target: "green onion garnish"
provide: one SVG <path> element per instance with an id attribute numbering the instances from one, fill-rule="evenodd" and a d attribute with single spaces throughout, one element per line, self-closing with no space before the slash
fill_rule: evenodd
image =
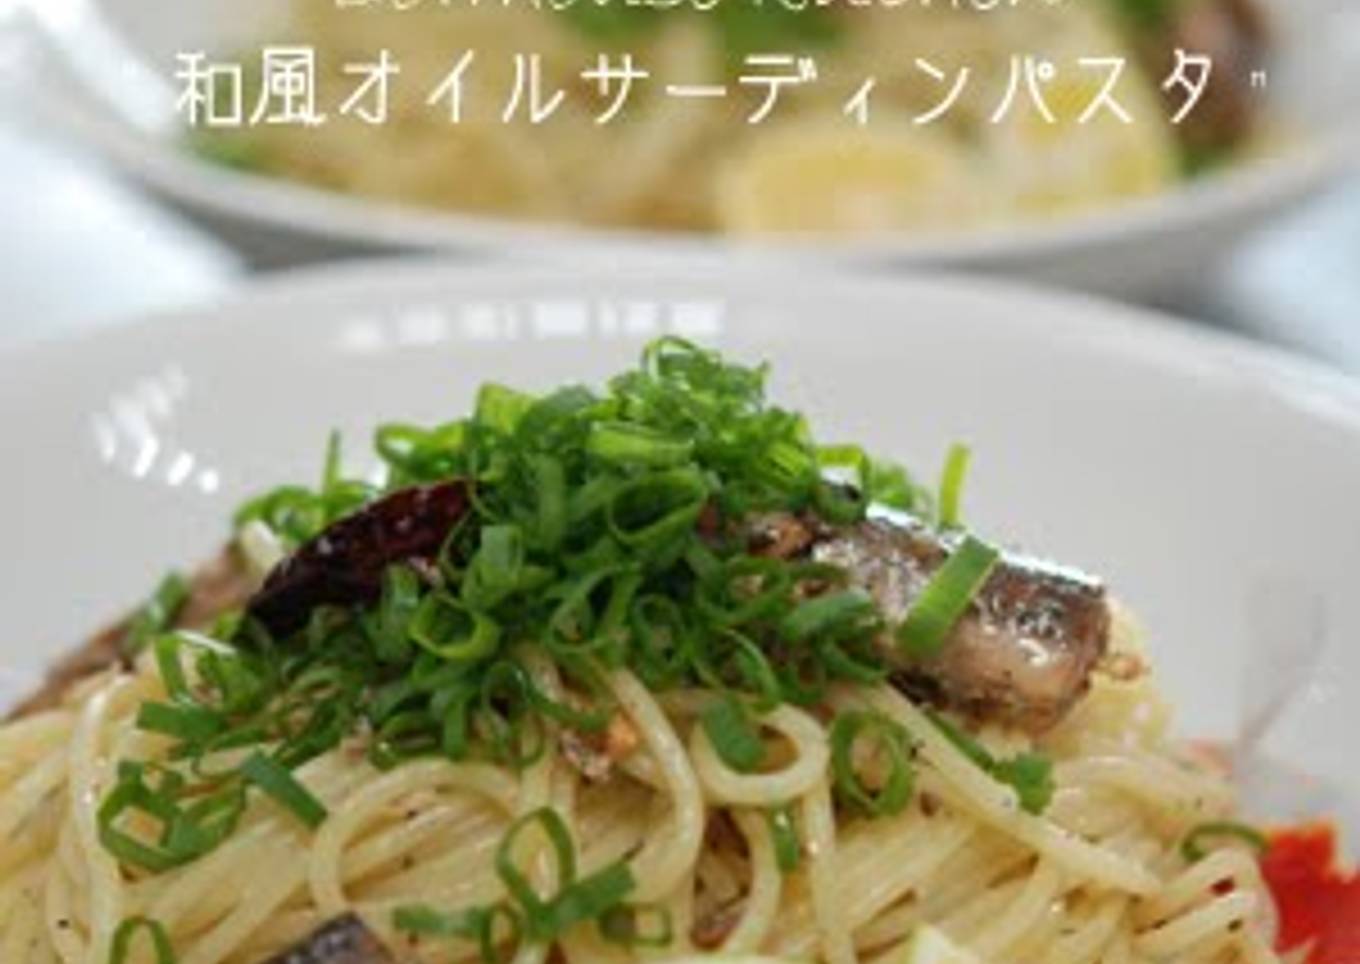
<path id="1" fill-rule="evenodd" d="M 667 468 L 685 464 L 692 454 L 693 442 L 682 437 L 670 435 L 656 429 L 631 423 L 611 421 L 593 424 L 586 442 L 586 452 L 595 458 L 620 466 L 634 466 L 650 468 Z"/>
<path id="2" fill-rule="evenodd" d="M 1183 839 L 1180 849 L 1182 855 L 1187 862 L 1194 863 L 1203 859 L 1208 855 L 1209 847 L 1208 842 L 1214 838 L 1232 838 L 1243 842 L 1258 853 L 1264 853 L 1269 847 L 1269 841 L 1260 830 L 1244 823 L 1229 821 L 1215 821 L 1201 824 L 1193 828 Z"/>
<path id="3" fill-rule="evenodd" d="M 621 861 L 609 865 L 595 873 L 575 881 L 560 890 L 547 907 L 536 924 L 531 917 L 530 933 L 537 933 L 543 941 L 554 939 L 579 923 L 596 919 L 620 905 L 636 886 L 635 878 L 627 865 Z"/>
<path id="4" fill-rule="evenodd" d="M 193 797 L 187 796 L 184 779 L 176 773 L 125 761 L 119 766 L 117 782 L 101 803 L 96 818 L 101 844 L 121 862 L 157 873 L 184 865 L 211 851 L 234 830 L 245 805 L 245 797 L 239 786 Z M 153 839 L 137 836 L 125 829 L 127 814 L 138 814 L 160 827 L 160 833 Z"/>
<path id="5" fill-rule="evenodd" d="M 394 913 L 394 926 L 412 933 L 477 940 L 484 962 L 499 960 L 494 947 L 499 943 L 548 943 L 582 921 L 595 920 L 621 934 L 626 927 L 616 915 L 624 909 L 623 901 L 636 885 L 628 865 L 619 861 L 578 880 L 576 854 L 566 824 L 557 812 L 546 806 L 522 816 L 511 825 L 498 847 L 495 860 L 496 871 L 509 895 L 509 901 L 449 914 L 422 906 L 403 906 Z M 552 895 L 541 894 L 518 867 L 517 844 L 534 828 L 543 833 L 552 852 L 556 883 Z M 670 941 L 669 917 L 663 932 L 635 932 L 636 944 L 660 937 Z M 505 935 L 495 933 L 498 920 L 506 923 Z"/>
<path id="6" fill-rule="evenodd" d="M 864 631 L 866 621 L 876 621 L 878 610 L 873 601 L 862 590 L 852 589 L 816 596 L 803 601 L 785 615 L 781 623 L 782 634 L 791 641 L 798 642 L 836 634 L 859 634 Z"/>
<path id="7" fill-rule="evenodd" d="M 497 952 L 498 945 L 505 944 L 513 947 L 519 944 L 523 936 L 523 916 L 508 903 L 503 901 L 486 907 L 474 907 L 463 911 L 444 912 L 422 905 L 399 906 L 393 913 L 393 924 L 396 929 L 418 935 L 475 941 L 483 964 L 498 964 L 507 958 Z M 497 927 L 501 922 L 505 925 L 502 930 Z"/>
<path id="8" fill-rule="evenodd" d="M 566 824 L 556 811 L 546 807 L 531 812 L 516 820 L 505 834 L 497 851 L 495 862 L 497 873 L 513 901 L 523 915 L 526 939 L 538 943 L 550 941 L 577 923 L 597 918 L 619 905 L 636 886 L 631 872 L 624 862 L 614 863 L 587 877 L 578 880 L 576 874 L 576 854 Z M 518 867 L 516 860 L 516 846 L 521 837 L 535 827 L 546 836 L 553 855 L 557 886 L 557 892 L 549 898 L 542 897 Z"/>
<path id="9" fill-rule="evenodd" d="M 938 499 L 937 520 L 940 529 L 952 529 L 961 526 L 961 506 L 962 492 L 971 457 L 971 450 L 966 446 L 956 443 L 950 449 L 947 455 L 940 482 Z"/>
<path id="10" fill-rule="evenodd" d="M 221 733 L 228 725 L 222 714 L 197 706 L 146 702 L 139 709 L 135 725 L 140 729 L 174 737 L 185 743 L 204 743 Z"/>
<path id="11" fill-rule="evenodd" d="M 674 937 L 673 921 L 669 908 L 659 905 L 620 905 L 605 911 L 599 918 L 599 931 L 606 940 L 627 947 L 659 948 L 670 945 Z"/>
<path id="12" fill-rule="evenodd" d="M 156 964 L 177 964 L 178 959 L 164 926 L 159 922 L 143 916 L 135 916 L 124 919 L 114 931 L 109 959 L 109 964 L 126 964 L 130 957 L 135 937 L 143 931 L 147 934 Z"/>
<path id="13" fill-rule="evenodd" d="M 316 830 L 327 818 L 328 812 L 324 805 L 279 762 L 257 751 L 247 758 L 240 770 L 244 778 L 258 787 L 309 827 Z"/>
<path id="14" fill-rule="evenodd" d="M 764 759 L 765 748 L 756 724 L 751 718 L 749 712 L 736 698 L 729 695 L 716 700 L 709 705 L 700 718 L 705 734 L 721 760 L 731 768 L 740 772 L 750 772 L 756 770 Z"/>
<path id="15" fill-rule="evenodd" d="M 1032 752 L 1022 753 L 1010 759 L 999 760 L 977 741 L 940 714 L 929 713 L 932 722 L 965 756 L 999 782 L 1011 787 L 1016 793 L 1021 809 L 1035 815 L 1042 814 L 1047 808 L 1056 790 L 1052 774 L 1052 761 L 1044 755 Z"/>
<path id="16" fill-rule="evenodd" d="M 546 903 L 517 865 L 516 846 L 520 838 L 533 829 L 537 829 L 545 835 L 551 848 L 558 888 L 563 888 L 574 882 L 576 875 L 576 855 L 569 831 L 562 817 L 553 809 L 544 806 L 517 819 L 505 833 L 497 850 L 495 861 L 496 871 L 513 901 L 528 914 L 528 934 L 531 939 L 540 939 Z"/>
<path id="17" fill-rule="evenodd" d="M 765 815 L 769 826 L 777 865 L 782 873 L 789 874 L 796 870 L 801 862 L 802 848 L 796 827 L 792 805 L 785 805 L 766 810 Z"/>
<path id="18" fill-rule="evenodd" d="M 127 654 L 134 655 L 141 652 L 154 637 L 170 630 L 188 600 L 190 592 L 188 584 L 182 575 L 172 572 L 163 577 L 153 594 L 129 622 L 123 642 L 123 649 Z"/>
<path id="19" fill-rule="evenodd" d="M 499 626 L 481 610 L 471 609 L 458 600 L 444 593 L 434 592 L 426 596 L 419 606 L 410 622 L 409 635 L 417 644 L 441 659 L 451 663 L 474 663 L 495 654 L 501 631 Z"/>
<path id="20" fill-rule="evenodd" d="M 947 641 L 949 635 L 989 576 L 1000 556 L 1000 551 L 968 535 L 953 553 L 934 574 L 913 604 L 897 632 L 897 639 L 906 652 L 917 659 L 927 659 L 939 653 Z"/>
<path id="21" fill-rule="evenodd" d="M 915 782 L 910 737 L 900 725 L 880 713 L 852 711 L 841 713 L 833 723 L 830 736 L 832 768 L 837 795 L 846 804 L 873 816 L 885 816 L 900 813 L 910 801 Z M 888 771 L 873 788 L 861 778 L 856 770 L 855 749 L 860 740 L 871 740 L 871 760 L 885 764 Z"/>

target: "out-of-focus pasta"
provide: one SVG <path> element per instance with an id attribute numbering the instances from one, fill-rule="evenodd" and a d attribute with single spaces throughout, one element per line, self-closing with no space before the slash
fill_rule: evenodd
<path id="1" fill-rule="evenodd" d="M 224 150 L 258 171 L 362 196 L 452 211 L 593 225 L 754 235 L 796 232 L 858 233 L 965 230 L 999 222 L 1063 215 L 1164 191 L 1181 176 L 1181 154 L 1166 108 L 1124 24 L 1108 3 L 1030 4 L 983 12 L 940 5 L 835 9 L 833 37 L 806 50 L 816 60 L 816 80 L 782 88 L 778 102 L 758 124 L 748 120 L 765 96 L 763 88 L 742 83 L 709 13 L 667 13 L 624 45 L 650 76 L 636 83 L 625 107 L 607 125 L 595 122 L 609 101 L 582 74 L 607 47 L 561 14 L 523 6 L 427 5 L 407 10 L 337 7 L 333 0 L 296 0 L 293 39 L 316 47 L 322 66 L 320 101 L 330 116 L 319 126 L 262 126 L 198 138 L 210 152 Z M 374 57 L 385 48 L 402 67 L 392 84 L 392 116 L 381 126 L 336 113 L 353 85 L 342 64 Z M 567 95 L 549 119 L 534 125 L 521 116 L 504 122 L 518 53 L 539 55 L 543 90 Z M 460 120 L 451 122 L 448 103 L 429 99 L 465 52 L 474 51 L 466 70 Z M 1107 106 L 1088 112 L 1105 88 L 1109 72 L 1092 61 L 1122 57 L 1126 66 L 1109 91 L 1132 122 Z M 723 99 L 668 96 L 667 84 L 724 83 L 730 91 Z M 867 116 L 856 116 L 855 95 L 870 77 Z"/>

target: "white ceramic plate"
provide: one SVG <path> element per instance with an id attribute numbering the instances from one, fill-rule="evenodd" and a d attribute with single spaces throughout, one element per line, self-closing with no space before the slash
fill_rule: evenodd
<path id="1" fill-rule="evenodd" d="M 267 263 L 293 263 L 362 251 L 440 248 L 463 252 L 527 254 L 582 261 L 626 258 L 665 262 L 694 256 L 805 259 L 876 268 L 930 265 L 986 270 L 1122 295 L 1169 296 L 1196 279 L 1246 232 L 1320 189 L 1360 153 L 1360 13 L 1351 0 L 1264 0 L 1278 24 L 1278 59 L 1270 68 L 1270 94 L 1292 140 L 1278 155 L 1190 184 L 1161 197 L 1054 222 L 1006 227 L 958 236 L 743 244 L 718 239 L 552 226 L 424 211 L 333 194 L 286 182 L 233 173 L 189 156 L 179 146 L 170 84 L 176 52 L 204 48 L 228 57 L 266 37 L 285 5 L 267 0 L 16 0 L 29 5 L 43 27 L 33 60 L 25 66 L 16 100 L 110 157 L 119 169 Z"/>
<path id="2" fill-rule="evenodd" d="M 391 419 L 441 420 L 464 413 L 476 386 L 487 378 L 531 387 L 598 378 L 632 363 L 645 339 L 672 330 L 718 346 L 737 358 L 772 361 L 776 396 L 811 413 L 821 438 L 862 441 L 932 477 L 949 442 L 966 439 L 977 453 L 966 497 L 967 519 L 988 535 L 1101 573 L 1146 624 L 1151 653 L 1189 734 L 1233 737 L 1244 698 L 1259 709 L 1289 697 L 1267 743 L 1273 756 L 1360 788 L 1349 738 L 1360 723 L 1360 706 L 1348 692 L 1360 679 L 1360 609 L 1354 604 L 1360 561 L 1360 387 L 1313 368 L 1247 345 L 1097 302 L 1049 296 L 978 281 L 896 283 L 671 273 L 643 280 L 505 269 L 477 272 L 439 264 L 363 267 L 276 282 L 223 307 L 0 356 L 0 500 L 7 517 L 0 589 L 0 658 L 17 686 L 57 653 L 143 597 L 162 572 L 206 557 L 225 536 L 230 509 L 246 494 L 280 482 L 315 479 L 327 430 L 345 430 L 356 465 L 374 424 Z"/>

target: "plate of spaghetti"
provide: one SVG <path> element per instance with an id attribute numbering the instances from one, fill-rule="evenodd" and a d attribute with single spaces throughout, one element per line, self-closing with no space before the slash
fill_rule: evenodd
<path id="1" fill-rule="evenodd" d="M 0 482 L 15 517 L 4 600 L 7 672 L 18 679 L 0 735 L 0 954 L 6 964 L 339 964 L 683 961 L 740 964 L 1353 960 L 1360 882 L 1342 864 L 1336 828 L 1355 792 L 1343 739 L 1354 710 L 1325 690 L 1355 677 L 1355 651 L 1325 642 L 1348 627 L 1346 560 L 1360 545 L 1347 503 L 1360 468 L 1357 389 L 1307 365 L 1101 304 L 974 284 L 802 282 L 779 289 L 741 274 L 616 278 L 379 265 L 281 282 L 216 310 L 0 358 L 5 435 L 30 444 Z M 133 582 L 141 602 L 74 650 L 31 643 L 99 620 Z M 1248 778 L 1267 756 L 1308 777 L 1266 802 Z M 1253 604 L 1296 584 L 1324 624 Z M 1270 539 L 1268 566 L 1244 553 Z M 1267 711 L 1233 718 L 1240 698 Z"/>
<path id="2" fill-rule="evenodd" d="M 295 0 L 286 3 L 201 0 L 168 13 L 154 0 L 68 2 L 34 7 L 48 64 L 21 99 L 106 152 L 155 191 L 210 222 L 262 260 L 302 260 L 342 249 L 425 248 L 645 257 L 751 254 L 812 257 L 864 265 L 936 263 L 998 269 L 1102 289 L 1167 288 L 1252 224 L 1311 193 L 1354 153 L 1357 71 L 1353 10 L 1338 0 L 1286 3 L 1263 0 L 1096 0 L 1090 3 L 693 3 L 515 3 Z M 184 54 L 239 73 L 219 99 L 241 104 L 241 124 L 185 120 Z M 310 51 L 309 120 L 278 120 L 261 73 L 269 49 Z M 1174 75 L 1176 51 L 1209 58 L 1210 71 L 1189 112 Z M 382 103 L 355 97 L 362 67 L 388 57 Z M 528 120 L 527 65 L 532 60 L 541 118 Z M 787 74 L 772 95 L 761 77 Z M 633 72 L 621 94 L 623 56 Z"/>

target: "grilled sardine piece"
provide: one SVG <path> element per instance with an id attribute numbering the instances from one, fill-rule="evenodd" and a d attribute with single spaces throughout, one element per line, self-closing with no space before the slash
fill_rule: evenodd
<path id="1" fill-rule="evenodd" d="M 958 540 L 902 514 L 876 511 L 868 521 L 845 527 L 829 526 L 809 518 L 761 515 L 745 527 L 751 550 L 784 558 L 808 557 L 846 570 L 850 584 L 865 590 L 876 602 L 888 626 L 880 640 L 880 651 L 894 669 L 893 682 L 908 693 L 979 720 L 996 722 L 1038 733 L 1057 724 L 1089 687 L 1090 674 L 1107 650 L 1111 618 L 1107 597 L 1101 583 L 1077 571 L 1014 555 L 1004 555 L 937 656 L 920 661 L 905 654 L 892 635 L 936 570 L 945 562 Z"/>
<path id="2" fill-rule="evenodd" d="M 955 541 L 905 517 L 877 518 L 837 531 L 813 543 L 812 558 L 845 568 L 851 581 L 873 597 L 891 628 L 881 639 L 880 650 L 898 671 L 893 679 L 905 690 L 975 718 L 1041 732 L 1057 724 L 1089 687 L 1090 674 L 1107 650 L 1111 618 L 1105 591 L 1098 581 L 1072 570 L 1013 555 L 1003 556 L 937 656 L 918 661 L 904 654 L 892 633 L 929 580 L 953 550 Z"/>
<path id="3" fill-rule="evenodd" d="M 395 959 L 356 915 L 348 913 L 329 921 L 297 945 L 261 963 L 266 964 L 395 964 Z"/>

